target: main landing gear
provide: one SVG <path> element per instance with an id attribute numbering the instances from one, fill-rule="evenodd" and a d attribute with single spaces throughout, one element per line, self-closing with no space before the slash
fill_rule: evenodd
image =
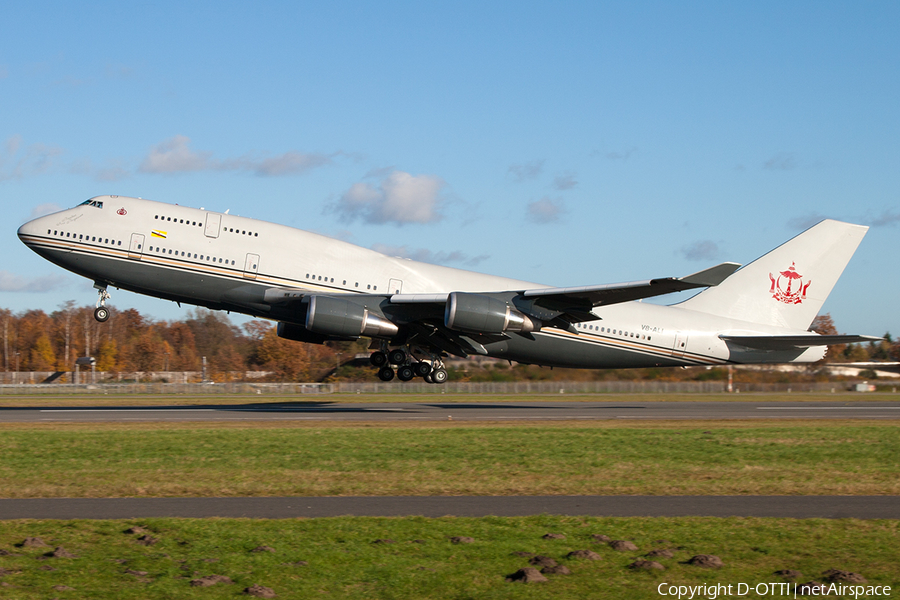
<path id="1" fill-rule="evenodd" d="M 94 287 L 98 290 L 99 297 L 94 312 L 94 318 L 99 322 L 106 322 L 110 316 L 110 311 L 105 305 L 107 299 L 111 297 L 104 284 L 95 283 Z"/>
<path id="2" fill-rule="evenodd" d="M 378 369 L 378 378 L 385 382 L 393 380 L 395 376 L 402 381 L 409 381 L 417 377 L 422 377 L 426 383 L 444 384 L 448 378 L 448 374 L 439 356 L 430 356 L 430 360 L 416 359 L 404 349 L 398 348 L 386 352 L 385 348 L 374 352 L 370 356 L 370 363 Z M 391 365 L 397 365 L 396 372 Z"/>

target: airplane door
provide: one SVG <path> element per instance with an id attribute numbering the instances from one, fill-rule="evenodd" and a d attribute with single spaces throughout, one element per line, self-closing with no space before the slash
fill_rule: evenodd
<path id="1" fill-rule="evenodd" d="M 676 332 L 675 341 L 672 351 L 672 355 L 675 357 L 683 357 L 686 350 L 686 346 L 688 338 L 687 334 L 683 332 Z"/>
<path id="2" fill-rule="evenodd" d="M 397 294 L 401 293 L 402 287 L 402 280 L 396 279 L 390 279 L 389 287 L 388 291 L 392 294 Z"/>
<path id="3" fill-rule="evenodd" d="M 219 235 L 221 220 L 221 214 L 213 213 L 208 213 L 206 217 L 205 236 L 213 238 L 217 238 Z"/>
<path id="4" fill-rule="evenodd" d="M 248 279 L 256 279 L 259 265 L 259 255 L 249 253 L 246 255 L 245 266 L 243 276 Z"/>
<path id="5" fill-rule="evenodd" d="M 142 255 L 143 250 L 142 250 L 144 242 L 144 235 L 142 234 L 132 233 L 128 254 L 128 257 L 134 259 L 140 259 Z"/>

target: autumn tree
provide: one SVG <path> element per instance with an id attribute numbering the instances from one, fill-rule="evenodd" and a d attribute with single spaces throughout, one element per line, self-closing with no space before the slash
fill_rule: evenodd
<path id="1" fill-rule="evenodd" d="M 810 330 L 821 335 L 838 335 L 838 331 L 834 324 L 833 320 L 829 313 L 817 316 L 813 321 Z M 829 345 L 825 355 L 822 360 L 825 362 L 833 362 L 845 359 L 844 355 L 847 345 Z"/>
<path id="2" fill-rule="evenodd" d="M 0 309 L 0 317 L 3 339 L 3 349 L 4 371 L 8 372 L 10 369 L 10 362 L 11 334 L 14 334 L 15 328 L 11 311 L 7 309 Z"/>
<path id="3" fill-rule="evenodd" d="M 115 340 L 111 338 L 107 338 L 100 342 L 97 359 L 96 370 L 103 372 L 113 372 L 118 371 L 118 348 Z"/>
<path id="4" fill-rule="evenodd" d="M 252 358 L 253 362 L 264 370 L 275 372 L 276 379 L 290 381 L 309 381 L 310 375 L 309 344 L 304 344 L 278 337 L 275 328 L 270 328 L 263 336 L 256 348 Z"/>
<path id="5" fill-rule="evenodd" d="M 44 311 L 37 309 L 32 309 L 21 314 L 18 319 L 18 342 L 17 349 L 20 354 L 20 369 L 24 371 L 34 371 L 49 370 L 55 364 L 56 354 L 53 349 L 47 332 L 52 331 L 52 321 Z M 47 337 L 47 345 L 38 353 L 33 352 L 38 340 L 42 336 Z M 47 357 L 52 354 L 53 358 L 49 366 L 45 362 Z M 38 359 L 40 369 L 32 359 Z"/>
<path id="6" fill-rule="evenodd" d="M 194 309 L 185 322 L 192 332 L 194 337 L 198 355 L 207 357 L 210 372 L 217 373 L 246 369 L 246 358 L 249 349 L 246 338 L 241 334 L 240 329 L 232 325 L 224 313 L 211 311 L 204 309 Z"/>
<path id="7" fill-rule="evenodd" d="M 42 333 L 36 340 L 30 351 L 29 361 L 30 371 L 50 371 L 55 370 L 56 356 L 49 338 L 46 333 Z"/>
<path id="8" fill-rule="evenodd" d="M 167 370 L 176 371 L 195 371 L 200 370 L 200 360 L 198 356 L 193 330 L 186 324 L 182 322 L 172 322 L 162 332 L 163 337 L 168 343 L 172 351 Z"/>

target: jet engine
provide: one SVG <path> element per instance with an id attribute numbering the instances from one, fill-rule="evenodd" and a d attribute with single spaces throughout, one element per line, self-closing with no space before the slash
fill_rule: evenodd
<path id="1" fill-rule="evenodd" d="M 449 329 L 471 333 L 496 334 L 509 331 L 516 332 L 529 332 L 539 330 L 541 325 L 526 315 L 511 307 L 505 302 L 496 298 L 485 295 L 460 292 L 451 292 L 445 307 L 444 323 Z"/>
<path id="2" fill-rule="evenodd" d="M 390 338 L 398 334 L 398 327 L 390 321 L 369 311 L 366 307 L 342 298 L 327 296 L 311 295 L 306 302 L 308 305 L 305 325 L 307 330 L 324 335 L 343 337 L 354 337 L 365 336 L 383 338 Z"/>
<path id="3" fill-rule="evenodd" d="M 327 341 L 335 339 L 329 336 L 311 332 L 299 325 L 283 322 L 278 322 L 276 331 L 278 337 L 289 340 L 307 343 L 321 344 Z"/>

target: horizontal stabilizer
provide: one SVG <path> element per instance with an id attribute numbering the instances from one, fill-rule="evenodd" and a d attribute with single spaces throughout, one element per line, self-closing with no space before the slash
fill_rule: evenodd
<path id="1" fill-rule="evenodd" d="M 720 335 L 721 339 L 727 342 L 733 342 L 751 348 L 766 350 L 785 350 L 818 346 L 868 342 L 880 341 L 884 338 L 862 335 L 820 335 L 811 334 L 807 335 L 784 335 L 760 336 Z"/>

